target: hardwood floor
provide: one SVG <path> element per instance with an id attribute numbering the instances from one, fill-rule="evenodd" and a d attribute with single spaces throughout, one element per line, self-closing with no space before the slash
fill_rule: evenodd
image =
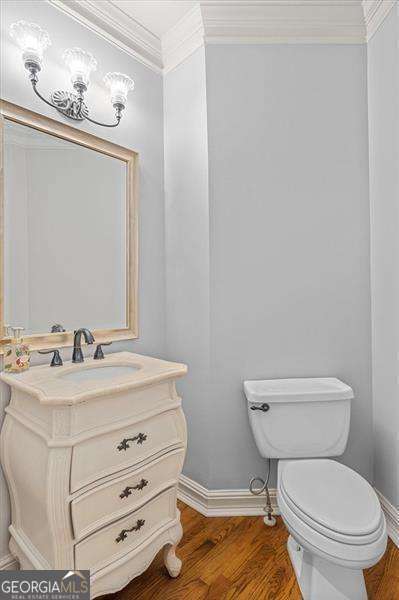
<path id="1" fill-rule="evenodd" d="M 265 527 L 260 517 L 218 517 L 206 518 L 180 502 L 184 534 L 177 553 L 183 561 L 182 572 L 178 578 L 170 579 L 162 562 L 162 552 L 158 555 L 148 570 L 117 594 L 105 596 L 101 600 L 221 600 L 242 599 L 265 600 L 301 600 L 286 548 L 287 532 L 280 517 L 276 526 L 272 528 Z M 366 582 L 369 600 L 399 600 L 399 549 L 390 541 L 384 558 L 374 567 L 366 571 Z"/>

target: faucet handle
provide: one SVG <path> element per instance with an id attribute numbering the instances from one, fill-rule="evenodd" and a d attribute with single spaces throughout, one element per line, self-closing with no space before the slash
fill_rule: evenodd
<path id="1" fill-rule="evenodd" d="M 62 324 L 57 323 L 57 324 L 52 325 L 51 329 L 51 333 L 65 332 L 66 331 Z"/>
<path id="2" fill-rule="evenodd" d="M 97 345 L 94 355 L 94 360 L 102 359 L 104 358 L 104 354 L 102 348 L 102 346 L 108 346 L 112 344 L 112 342 L 105 342 Z"/>
<path id="3" fill-rule="evenodd" d="M 38 353 L 41 354 L 48 354 L 53 353 L 53 356 L 50 365 L 51 367 L 62 366 L 63 362 L 58 349 L 51 349 L 47 350 L 39 350 Z"/>

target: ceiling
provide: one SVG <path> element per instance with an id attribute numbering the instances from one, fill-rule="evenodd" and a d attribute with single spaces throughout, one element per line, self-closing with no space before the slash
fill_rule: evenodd
<path id="1" fill-rule="evenodd" d="M 133 0 L 111 0 L 112 4 L 128 16 L 134 19 L 159 38 L 170 29 L 192 9 L 196 5 L 197 1 L 181 0 L 175 1 L 165 0 L 145 0 L 141 1 Z"/>

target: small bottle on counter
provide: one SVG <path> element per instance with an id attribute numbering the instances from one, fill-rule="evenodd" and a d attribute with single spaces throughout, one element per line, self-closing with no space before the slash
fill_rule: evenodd
<path id="1" fill-rule="evenodd" d="M 11 338 L 9 343 L 4 348 L 4 370 L 7 372 L 19 373 L 28 369 L 30 365 L 30 354 L 29 345 L 24 342 L 22 333 L 25 329 L 22 327 L 14 327 L 6 326 L 6 335 Z"/>

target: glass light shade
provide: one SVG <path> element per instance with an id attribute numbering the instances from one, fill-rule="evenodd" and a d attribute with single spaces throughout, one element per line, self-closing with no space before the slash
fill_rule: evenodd
<path id="1" fill-rule="evenodd" d="M 10 25 L 10 34 L 22 50 L 22 57 L 25 63 L 28 62 L 32 62 L 41 65 L 44 51 L 51 43 L 48 33 L 42 29 L 39 25 L 21 20 Z"/>
<path id="2" fill-rule="evenodd" d="M 124 74 L 116 72 L 111 73 L 107 73 L 103 80 L 106 85 L 110 90 L 110 96 L 112 105 L 119 104 L 126 105 L 127 97 L 129 91 L 134 89 L 134 81 L 128 76 Z"/>
<path id="3" fill-rule="evenodd" d="M 72 84 L 83 84 L 86 88 L 88 85 L 91 72 L 96 70 L 97 66 L 97 62 L 91 53 L 85 51 L 79 48 L 74 48 L 68 49 L 63 53 L 63 59 L 70 71 Z"/>

